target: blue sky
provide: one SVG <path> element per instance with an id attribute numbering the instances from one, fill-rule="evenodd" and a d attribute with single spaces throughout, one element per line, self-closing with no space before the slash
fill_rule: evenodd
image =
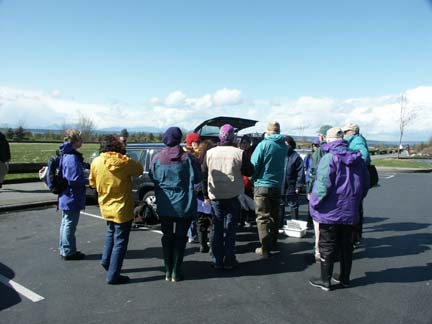
<path id="1" fill-rule="evenodd" d="M 100 128 L 114 125 L 117 113 L 119 127 L 144 127 L 155 124 L 161 128 L 176 124 L 191 129 L 202 119 L 228 113 L 240 116 L 257 117 L 264 123 L 271 118 L 286 121 L 286 129 L 293 134 L 299 129 L 312 135 L 322 118 L 323 111 L 337 115 L 327 120 L 336 125 L 358 117 L 373 138 L 391 139 L 395 136 L 394 123 L 377 122 L 373 117 L 375 106 L 385 117 L 391 109 L 397 112 L 399 93 L 410 92 L 412 106 L 423 109 L 431 104 L 432 68 L 432 3 L 425 0 L 395 1 L 181 1 L 39 1 L 2 0 L 0 4 L 0 39 L 1 43 L 0 78 L 0 111 L 3 116 L 1 124 L 23 123 L 30 128 L 36 119 L 29 117 L 38 109 L 52 110 L 67 121 L 76 118 L 76 112 L 92 116 Z M 413 129 L 407 136 L 430 138 L 431 131 Z M 383 101 L 394 108 L 383 109 Z M 149 114 L 162 117 L 146 120 Z M 363 103 L 355 106 L 349 105 L 354 100 Z M 22 115 L 12 114 L 11 110 L 22 111 Z M 223 100 L 217 100 L 218 93 L 223 95 Z M 306 97 L 307 109 L 302 108 Z M 297 116 L 306 110 L 308 115 Z M 41 119 L 38 124 L 49 123 Z"/>

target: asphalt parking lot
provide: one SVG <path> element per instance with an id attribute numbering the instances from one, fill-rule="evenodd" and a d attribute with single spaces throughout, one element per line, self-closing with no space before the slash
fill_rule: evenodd
<path id="1" fill-rule="evenodd" d="M 58 241 L 60 214 L 53 208 L 31 209 L 0 214 L 0 323 L 216 323 L 432 323 L 432 241 L 431 218 L 432 174 L 388 174 L 380 174 L 380 187 L 371 190 L 365 202 L 366 221 L 363 245 L 355 251 L 352 275 L 352 287 L 325 292 L 308 284 L 308 277 L 318 275 L 318 267 L 313 262 L 313 237 L 310 230 L 305 238 L 281 237 L 281 253 L 268 260 L 259 260 L 253 252 L 258 243 L 255 228 L 238 232 L 237 255 L 241 265 L 233 271 L 217 271 L 211 268 L 208 255 L 199 253 L 198 245 L 188 245 L 184 265 L 187 280 L 177 283 L 164 282 L 162 254 L 159 229 L 139 229 L 132 232 L 123 272 L 131 277 L 131 283 L 121 286 L 110 286 L 105 283 L 104 271 L 100 265 L 105 226 L 97 206 L 88 206 L 81 216 L 77 232 L 78 248 L 88 256 L 82 261 L 64 261 L 59 258 Z"/>

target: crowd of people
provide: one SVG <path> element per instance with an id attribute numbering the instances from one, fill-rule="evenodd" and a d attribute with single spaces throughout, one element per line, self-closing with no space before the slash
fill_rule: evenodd
<path id="1" fill-rule="evenodd" d="M 363 200 L 370 186 L 367 164 L 371 164 L 366 141 L 359 131 L 359 126 L 351 123 L 341 128 L 326 125 L 320 128 L 318 138 L 311 143 L 312 153 L 303 160 L 296 151 L 296 142 L 292 137 L 282 135 L 279 122 L 270 121 L 261 140 L 257 141 L 245 136 L 238 142 L 234 127 L 228 124 L 221 126 L 217 143 L 210 140 L 202 140 L 198 134 L 193 133 L 186 135 L 186 145 L 181 145 L 183 134 L 179 127 L 170 127 L 163 134 L 164 149 L 153 157 L 150 167 L 150 177 L 154 183 L 158 214 L 163 235 L 161 239 L 166 281 L 176 282 L 183 279 L 182 264 L 187 242 L 199 242 L 201 253 L 210 253 L 210 264 L 216 270 L 229 270 L 238 266 L 235 250 L 237 226 L 255 223 L 260 244 L 254 251 L 259 258 L 267 259 L 280 252 L 278 244 L 279 230 L 287 220 L 284 209 L 288 208 L 291 219 L 299 219 L 299 193 L 305 187 L 308 200 L 308 223 L 313 226 L 315 236 L 314 255 L 321 268 L 320 277 L 310 279 L 310 284 L 325 290 L 330 290 L 332 281 L 345 287 L 349 286 L 352 263 L 353 247 L 361 240 L 363 219 Z M 89 178 L 84 177 L 82 155 L 78 151 L 83 143 L 80 131 L 75 129 L 65 131 L 64 143 L 60 147 L 62 176 L 67 182 L 67 188 L 59 194 L 59 208 L 63 214 L 60 229 L 60 255 L 66 261 L 83 259 L 86 255 L 77 249 L 75 234 L 81 210 L 85 208 L 85 184 L 96 189 L 101 212 L 107 227 L 101 262 L 102 267 L 107 271 L 106 280 L 108 284 L 122 284 L 129 281 L 129 277 L 121 275 L 122 262 L 126 254 L 134 213 L 131 177 L 143 174 L 142 164 L 126 156 L 126 140 L 116 135 L 104 135 L 100 144 L 100 155 L 91 162 Z M 334 260 L 340 260 L 340 273 L 333 275 Z"/>

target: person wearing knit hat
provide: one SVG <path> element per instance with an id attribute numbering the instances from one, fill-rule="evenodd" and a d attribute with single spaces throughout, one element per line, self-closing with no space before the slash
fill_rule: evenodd
<path id="1" fill-rule="evenodd" d="M 212 255 L 212 266 L 216 269 L 232 269 L 237 266 L 237 261 L 235 253 L 235 240 L 237 219 L 239 218 L 241 206 L 238 197 L 244 190 L 243 176 L 251 176 L 253 172 L 253 167 L 247 154 L 242 150 L 233 145 L 235 137 L 234 128 L 229 124 L 225 124 L 220 128 L 219 137 L 220 141 L 219 145 L 208 150 L 205 157 L 202 165 L 202 169 L 204 173 L 203 191 L 205 202 L 210 202 L 212 207 L 212 225 L 213 223 L 211 245 Z"/>
<path id="2" fill-rule="evenodd" d="M 225 125 L 221 126 L 219 133 L 219 139 L 221 144 L 225 144 L 227 143 L 232 144 L 235 138 L 235 134 L 233 126 L 229 124 L 223 124 Z"/>
<path id="3" fill-rule="evenodd" d="M 251 161 L 254 166 L 254 173 L 253 178 L 255 187 L 254 196 L 254 200 L 256 204 L 256 218 L 258 234 L 261 245 L 254 252 L 262 258 L 267 258 L 273 253 L 278 252 L 277 245 L 278 233 L 280 214 L 280 208 L 281 191 L 284 178 L 284 171 L 285 161 L 288 151 L 288 147 L 285 142 L 285 137 L 280 134 L 280 125 L 275 120 L 268 123 L 264 139 L 258 144 L 251 157 Z"/>
<path id="4" fill-rule="evenodd" d="M 311 194 L 315 178 L 317 167 L 319 162 L 324 155 L 324 152 L 320 146 L 326 143 L 326 135 L 328 130 L 333 127 L 330 125 L 322 125 L 318 131 L 319 145 L 312 155 L 312 164 L 310 170 L 309 176 L 309 180 L 307 183 L 307 198 L 309 199 Z M 315 242 L 314 253 L 316 262 L 320 262 L 320 257 L 318 245 L 319 239 L 319 223 L 313 221 L 314 227 L 315 238 Z"/>
<path id="5" fill-rule="evenodd" d="M 186 145 L 184 149 L 195 153 L 198 152 L 198 146 L 201 140 L 200 135 L 192 132 L 193 133 L 189 133 L 186 137 Z"/>
<path id="6" fill-rule="evenodd" d="M 162 139 L 164 144 L 169 147 L 173 147 L 178 145 L 182 142 L 181 141 L 183 135 L 179 127 L 169 127 L 164 133 Z"/>
<path id="7" fill-rule="evenodd" d="M 157 203 L 157 212 L 161 221 L 161 228 L 163 235 L 161 239 L 166 273 L 165 274 L 165 280 L 175 282 L 183 279 L 183 275 L 181 270 L 186 244 L 188 239 L 187 232 L 190 226 L 192 220 L 196 217 L 197 211 L 197 197 L 194 186 L 200 183 L 202 179 L 201 167 L 199 162 L 195 156 L 189 152 L 185 152 L 179 145 L 182 138 L 182 131 L 177 127 L 169 127 L 163 135 L 163 142 L 167 146 L 154 156 L 150 164 L 149 176 L 154 183 L 155 189 L 155 195 Z"/>

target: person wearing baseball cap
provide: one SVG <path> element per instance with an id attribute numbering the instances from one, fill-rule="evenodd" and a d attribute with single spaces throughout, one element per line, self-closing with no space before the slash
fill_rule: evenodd
<path id="1" fill-rule="evenodd" d="M 255 169 L 253 177 L 255 187 L 254 198 L 256 205 L 256 219 L 259 239 L 261 244 L 254 252 L 262 258 L 267 258 L 273 253 L 278 253 L 277 244 L 280 213 L 279 209 L 281 198 L 281 191 L 284 178 L 284 173 L 285 161 L 288 151 L 288 147 L 285 141 L 285 136 L 280 134 L 280 124 L 276 121 L 270 121 L 267 126 L 264 139 L 258 144 L 251 157 L 251 161 Z"/>
<path id="2" fill-rule="evenodd" d="M 357 150 L 361 152 L 362 158 L 368 166 L 372 163 L 371 162 L 369 151 L 366 139 L 360 134 L 360 128 L 357 124 L 353 123 L 348 123 L 341 128 L 344 134 L 344 138 L 348 143 L 348 148 L 353 151 Z M 362 230 L 364 217 L 363 216 L 363 204 L 360 204 L 360 219 L 359 223 L 356 227 L 354 233 L 353 241 L 355 245 L 359 245 L 362 238 Z"/>
<path id="3" fill-rule="evenodd" d="M 316 179 L 310 196 L 309 207 L 313 220 L 319 223 L 319 245 L 321 276 L 317 278 L 310 278 L 309 284 L 327 291 L 331 290 L 331 279 L 345 287 L 349 286 L 353 252 L 352 235 L 354 227 L 359 221 L 359 207 L 369 188 L 369 177 L 366 164 L 363 160 L 359 151 L 353 151 L 349 149 L 348 144 L 343 138 L 342 129 L 336 127 L 328 130 L 326 134 L 327 143 L 321 146 L 325 154 L 321 159 L 316 175 Z M 340 273 L 332 278 L 334 259 L 340 253 Z"/>

